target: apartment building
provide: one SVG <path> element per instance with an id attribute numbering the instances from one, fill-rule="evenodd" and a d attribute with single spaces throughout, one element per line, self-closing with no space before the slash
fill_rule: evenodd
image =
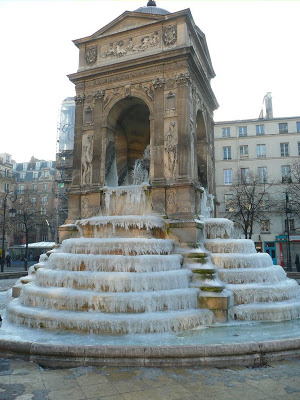
<path id="1" fill-rule="evenodd" d="M 272 186 L 269 190 L 271 197 L 284 206 L 286 195 L 289 191 L 289 185 L 293 184 L 291 171 L 294 163 L 300 156 L 300 117 L 274 118 L 270 101 L 270 96 L 268 96 L 267 113 L 261 113 L 260 118 L 254 119 L 227 121 L 215 122 L 215 137 L 216 182 L 217 204 L 217 212 L 219 217 L 228 217 L 230 210 L 230 201 L 232 197 L 232 184 L 237 174 L 247 179 L 251 174 L 259 175 L 262 186 L 272 182 Z M 292 215 L 287 221 L 286 213 L 277 211 L 266 213 L 266 219 L 259 224 L 254 224 L 254 233 L 252 237 L 256 244 L 258 251 L 269 252 L 275 264 L 283 265 L 287 250 L 287 222 L 289 226 L 292 264 L 294 262 L 296 253 L 300 254 L 300 221 Z"/>

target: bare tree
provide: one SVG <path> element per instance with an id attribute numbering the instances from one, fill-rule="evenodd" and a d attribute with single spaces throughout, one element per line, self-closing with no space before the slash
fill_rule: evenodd
<path id="1" fill-rule="evenodd" d="M 273 184 L 265 182 L 265 178 L 259 175 L 255 175 L 247 172 L 247 174 L 243 173 L 238 173 L 234 178 L 231 190 L 232 195 L 230 199 L 230 204 L 227 204 L 228 212 L 227 217 L 237 223 L 237 224 L 243 231 L 245 238 L 251 238 L 253 233 L 253 228 L 255 223 L 260 223 L 260 224 L 268 219 L 268 215 L 272 210 L 272 202 L 270 198 L 270 193 L 269 189 Z"/>
<path id="2" fill-rule="evenodd" d="M 300 159 L 295 159 L 292 165 L 291 166 L 291 172 L 290 183 L 287 183 L 286 188 L 286 193 L 288 193 L 288 197 L 289 207 L 291 208 L 293 215 L 298 216 L 296 217 L 300 218 Z"/>

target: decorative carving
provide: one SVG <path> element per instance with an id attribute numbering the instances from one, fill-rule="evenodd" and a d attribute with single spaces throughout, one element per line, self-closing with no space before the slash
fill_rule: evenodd
<path id="1" fill-rule="evenodd" d="M 107 51 L 100 55 L 103 58 L 119 58 L 125 56 L 130 55 L 136 52 L 141 52 L 157 46 L 159 45 L 159 38 L 158 31 L 156 31 L 151 35 L 147 35 L 142 37 L 139 43 L 137 39 L 129 38 L 126 42 L 122 40 L 115 42 L 110 43 L 109 47 L 108 47 Z"/>
<path id="2" fill-rule="evenodd" d="M 81 216 L 84 218 L 88 218 L 90 216 L 89 209 L 90 208 L 89 205 L 89 198 L 87 197 L 83 197 L 81 200 Z"/>
<path id="3" fill-rule="evenodd" d="M 92 124 L 93 122 L 93 110 L 89 105 L 85 111 L 85 112 L 84 116 L 85 114 L 84 123 L 87 124 Z"/>
<path id="4" fill-rule="evenodd" d="M 86 51 L 85 56 L 87 64 L 94 64 L 96 62 L 97 58 L 97 46 L 94 45 L 87 48 Z"/>
<path id="5" fill-rule="evenodd" d="M 169 125 L 169 128 L 165 135 L 164 140 L 165 144 L 164 145 L 167 156 L 166 170 L 168 177 L 175 177 L 176 168 L 177 164 L 178 156 L 178 145 L 177 134 L 175 129 L 176 125 L 176 121 L 171 121 Z"/>
<path id="6" fill-rule="evenodd" d="M 91 103 L 93 100 L 93 96 L 92 95 L 88 95 L 87 97 L 86 95 L 86 101 L 87 103 Z"/>
<path id="7" fill-rule="evenodd" d="M 140 88 L 144 90 L 147 96 L 153 101 L 154 101 L 154 94 L 150 86 L 144 85 L 140 84 L 142 85 L 139 85 Z"/>
<path id="8" fill-rule="evenodd" d="M 176 108 L 176 95 L 171 90 L 166 96 L 166 110 L 175 110 Z"/>
<path id="9" fill-rule="evenodd" d="M 131 98 L 131 85 L 126 85 L 125 88 L 125 97 L 129 98 L 130 96 Z"/>
<path id="10" fill-rule="evenodd" d="M 152 82 L 154 89 L 162 89 L 164 87 L 165 83 L 165 79 L 163 78 L 157 78 L 153 81 Z"/>
<path id="11" fill-rule="evenodd" d="M 95 100 L 100 100 L 104 97 L 105 93 L 105 91 L 103 90 L 99 90 L 95 92 L 94 91 L 93 97 L 94 95 Z"/>
<path id="12" fill-rule="evenodd" d="M 174 44 L 177 40 L 177 25 L 170 25 L 163 29 L 163 41 L 165 45 L 169 46 Z"/>
<path id="13" fill-rule="evenodd" d="M 176 191 L 174 190 L 167 190 L 166 199 L 167 206 L 167 210 L 171 213 L 176 213 L 177 211 L 177 206 Z"/>
<path id="14" fill-rule="evenodd" d="M 187 73 L 181 73 L 178 75 L 176 75 L 176 80 L 178 85 L 189 84 L 191 83 L 191 78 L 189 72 L 185 72 Z"/>
<path id="15" fill-rule="evenodd" d="M 75 87 L 76 91 L 80 90 L 84 90 L 85 86 L 84 83 L 79 83 L 81 84 L 77 84 Z"/>
<path id="16" fill-rule="evenodd" d="M 90 184 L 92 175 L 91 173 L 92 167 L 91 162 L 92 164 L 93 154 L 93 134 L 88 134 L 88 135 L 84 137 L 83 141 L 82 156 L 82 183 L 85 184 Z"/>
<path id="17" fill-rule="evenodd" d="M 169 78 L 168 80 L 167 78 L 166 85 L 168 89 L 174 88 L 175 83 L 175 79 L 171 78 Z"/>
<path id="18" fill-rule="evenodd" d="M 163 68 L 161 67 L 154 67 L 150 68 L 146 68 L 140 71 L 136 71 L 124 74 L 121 74 L 112 76 L 108 76 L 105 78 L 96 80 L 96 85 L 99 86 L 107 85 L 108 84 L 122 81 L 127 80 L 132 80 L 130 79 L 146 76 L 146 75 L 159 74 L 163 72 Z"/>
<path id="19" fill-rule="evenodd" d="M 76 104 L 83 104 L 85 99 L 85 94 L 81 95 L 79 95 L 74 97 L 74 100 Z"/>

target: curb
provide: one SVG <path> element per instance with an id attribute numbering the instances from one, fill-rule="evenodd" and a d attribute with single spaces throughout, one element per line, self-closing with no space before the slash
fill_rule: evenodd
<path id="1" fill-rule="evenodd" d="M 82 346 L 52 345 L 39 343 L 4 340 L 0 341 L 0 353 L 2 357 L 13 358 L 20 358 L 27 361 L 35 362 L 44 367 L 66 368 L 82 366 L 113 366 L 122 367 L 129 366 L 152 367 L 189 367 L 193 366 L 218 367 L 243 366 L 263 366 L 270 362 L 282 360 L 288 358 L 300 358 L 300 338 L 292 339 L 257 342 L 207 345 L 199 346 L 151 346 L 147 347 L 141 346 Z"/>

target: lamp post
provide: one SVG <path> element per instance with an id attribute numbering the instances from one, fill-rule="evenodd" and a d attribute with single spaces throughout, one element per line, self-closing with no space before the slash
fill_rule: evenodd
<path id="1" fill-rule="evenodd" d="M 5 243 L 6 223 L 6 212 L 8 196 L 11 195 L 10 198 L 10 202 L 13 203 L 15 202 L 17 198 L 17 194 L 14 192 L 10 191 L 6 191 L 4 196 L 3 203 L 3 215 L 2 236 L 2 244 L 1 265 L 1 273 L 5 272 L 4 271 L 5 257 Z M 16 213 L 16 210 L 12 207 L 9 211 L 9 215 L 10 217 L 14 217 Z"/>
<path id="2" fill-rule="evenodd" d="M 289 222 L 291 217 L 292 211 L 288 206 L 289 200 L 288 192 L 286 192 L 286 205 L 285 209 L 287 225 L 287 267 L 287 271 L 290 272 L 292 271 L 291 252 L 290 241 L 290 224 Z"/>

